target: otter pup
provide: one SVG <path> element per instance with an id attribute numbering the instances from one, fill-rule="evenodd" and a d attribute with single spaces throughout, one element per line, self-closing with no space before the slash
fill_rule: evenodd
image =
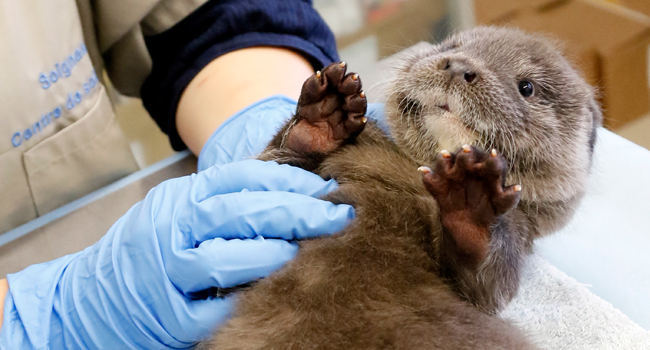
<path id="1" fill-rule="evenodd" d="M 346 72 L 345 63 L 331 65 L 304 82 L 295 117 L 280 131 L 260 158 L 298 166 L 337 180 L 341 186 L 325 198 L 337 203 L 350 203 L 356 207 L 356 220 L 338 235 L 302 242 L 299 256 L 280 271 L 243 292 L 233 316 L 203 348 L 215 349 L 366 349 L 477 348 L 516 349 L 533 347 L 517 329 L 493 315 L 516 294 L 522 260 L 531 250 L 533 239 L 552 232 L 567 223 L 583 193 L 601 115 L 592 90 L 548 40 L 511 29 L 483 27 L 461 33 L 402 60 L 385 105 L 391 136 L 386 135 L 365 117 L 366 101 L 358 75 Z"/>

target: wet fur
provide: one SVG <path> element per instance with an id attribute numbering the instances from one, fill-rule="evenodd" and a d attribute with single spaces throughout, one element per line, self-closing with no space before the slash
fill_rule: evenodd
<path id="1" fill-rule="evenodd" d="M 516 295 L 521 262 L 530 251 L 533 239 L 557 230 L 570 218 L 583 192 L 600 115 L 593 92 L 547 40 L 512 30 L 485 27 L 462 33 L 403 60 L 386 105 L 386 115 L 391 126 L 392 140 L 371 123 L 354 141 L 327 155 L 305 155 L 280 147 L 281 131 L 261 158 L 301 166 L 338 181 L 341 187 L 326 198 L 334 202 L 354 204 L 358 216 L 352 224 L 335 236 L 301 242 L 300 254 L 283 269 L 242 293 L 234 315 L 203 348 L 216 349 L 385 349 L 443 348 L 448 349 L 504 348 L 515 349 L 532 347 L 517 329 L 494 315 Z M 459 260 L 451 250 L 448 236 L 440 223 L 438 203 L 424 188 L 417 166 L 433 163 L 441 148 L 455 149 L 466 142 L 484 149 L 498 148 L 510 164 L 507 183 L 523 184 L 522 198 L 517 208 L 500 217 L 491 228 L 489 255 L 477 266 Z M 440 61 L 451 58 L 461 60 L 478 71 L 480 79 L 470 86 L 448 81 L 440 73 Z M 517 81 L 528 76 L 539 86 L 535 101 L 525 100 L 518 94 Z M 437 106 L 443 98 L 455 116 L 441 116 Z"/>

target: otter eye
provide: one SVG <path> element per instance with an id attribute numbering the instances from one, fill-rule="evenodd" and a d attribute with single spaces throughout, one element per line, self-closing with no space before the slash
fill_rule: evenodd
<path id="1" fill-rule="evenodd" d="M 529 97 L 533 94 L 534 90 L 534 86 L 533 85 L 530 81 L 526 80 L 522 80 L 518 82 L 518 87 L 520 94 L 524 97 Z"/>

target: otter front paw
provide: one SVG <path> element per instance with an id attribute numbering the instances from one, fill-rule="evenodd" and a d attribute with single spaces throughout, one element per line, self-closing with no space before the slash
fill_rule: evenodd
<path id="1" fill-rule="evenodd" d="M 325 154 L 334 150 L 347 141 L 351 140 L 362 131 L 367 121 L 365 115 L 367 104 L 365 93 L 361 90 L 362 84 L 357 73 L 346 73 L 346 64 L 342 62 L 329 65 L 306 80 L 303 86 L 298 102 L 296 114 L 283 140 L 282 145 L 300 153 L 320 153 Z"/>
<path id="2" fill-rule="evenodd" d="M 521 185 L 504 186 L 505 177 L 507 168 L 505 159 L 494 150 L 488 154 L 466 144 L 456 154 L 452 154 L 447 151 L 440 152 L 434 170 L 424 167 L 419 169 L 423 174 L 423 181 L 426 188 L 435 198 L 439 205 L 441 222 L 448 234 L 459 257 L 472 264 L 477 264 L 485 258 L 489 247 L 490 233 L 490 226 L 494 224 L 499 217 L 515 207 L 520 199 Z"/>

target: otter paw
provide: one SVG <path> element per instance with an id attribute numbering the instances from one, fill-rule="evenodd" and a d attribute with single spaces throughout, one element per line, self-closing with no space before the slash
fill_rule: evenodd
<path id="1" fill-rule="evenodd" d="M 516 206 L 520 199 L 521 185 L 504 186 L 507 167 L 505 159 L 494 150 L 489 153 L 483 152 L 472 146 L 466 145 L 454 154 L 447 151 L 440 152 L 433 171 L 425 166 L 419 169 L 423 174 L 423 182 L 426 188 L 435 198 L 439 205 L 441 222 L 444 228 L 450 234 L 458 253 L 464 257 L 475 263 L 481 261 L 487 254 L 490 237 L 490 225 L 494 224 L 499 216 L 504 214 Z"/>
<path id="2" fill-rule="evenodd" d="M 345 62 L 331 64 L 307 79 L 303 85 L 295 116 L 284 142 L 285 146 L 295 151 L 303 153 L 328 153 L 334 150 L 347 141 L 351 140 L 362 131 L 367 121 L 365 116 L 367 105 L 365 94 L 361 89 L 362 85 L 357 73 L 346 73 L 347 66 Z"/>

